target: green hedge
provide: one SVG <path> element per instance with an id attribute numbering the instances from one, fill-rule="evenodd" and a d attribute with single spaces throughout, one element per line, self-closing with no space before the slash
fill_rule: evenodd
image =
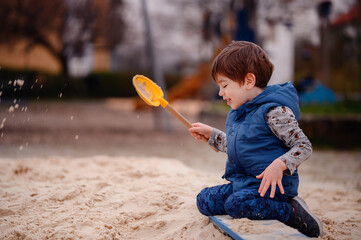
<path id="1" fill-rule="evenodd" d="M 66 80 L 64 76 L 60 74 L 52 74 L 44 72 L 31 70 L 0 69 L 0 90 L 2 98 L 16 98 L 20 97 L 34 99 L 39 97 L 49 99 L 62 97 L 65 98 L 95 98 L 118 97 L 132 97 L 136 95 L 136 92 L 132 84 L 132 79 L 135 74 L 143 74 L 148 76 L 150 75 L 140 71 L 138 72 L 95 72 L 84 78 L 73 78 Z M 180 80 L 180 76 L 168 74 L 164 76 L 168 88 L 175 84 Z M 24 85 L 21 87 L 17 85 L 14 85 L 14 80 L 18 79 L 24 80 Z"/>
<path id="2" fill-rule="evenodd" d="M 356 100 L 350 100 L 346 99 L 346 100 L 333 104 L 321 105 L 302 105 L 300 106 L 302 114 L 303 113 L 305 113 L 321 115 L 325 116 L 336 115 L 360 115 L 361 113 L 361 102 Z"/>

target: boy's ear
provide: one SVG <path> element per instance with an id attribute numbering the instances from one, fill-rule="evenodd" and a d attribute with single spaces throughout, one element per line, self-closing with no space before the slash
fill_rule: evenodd
<path id="1" fill-rule="evenodd" d="M 245 77 L 245 84 L 247 89 L 250 89 L 254 87 L 256 83 L 256 78 L 254 74 L 252 73 L 247 73 Z"/>

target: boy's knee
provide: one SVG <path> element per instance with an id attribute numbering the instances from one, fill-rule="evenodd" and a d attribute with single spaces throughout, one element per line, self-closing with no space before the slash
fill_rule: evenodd
<path id="1" fill-rule="evenodd" d="M 204 188 L 197 196 L 197 203 L 196 201 L 197 207 L 200 213 L 207 216 L 211 216 L 212 215 L 209 211 L 208 204 L 208 197 L 207 199 L 206 194 L 207 188 Z"/>
<path id="2" fill-rule="evenodd" d="M 225 200 L 228 198 L 232 189 L 230 184 L 224 184 L 203 189 L 197 196 L 197 206 L 200 212 L 204 215 L 208 216 L 217 215 L 221 215 L 225 214 L 224 205 Z"/>
<path id="3" fill-rule="evenodd" d="M 206 198 L 206 193 L 208 188 L 203 189 L 201 192 L 198 193 L 197 198 L 197 204 L 200 200 L 201 202 L 204 201 Z"/>

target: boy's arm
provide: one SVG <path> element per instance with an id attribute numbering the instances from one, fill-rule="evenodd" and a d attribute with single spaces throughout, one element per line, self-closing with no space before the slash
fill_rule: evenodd
<path id="1" fill-rule="evenodd" d="M 292 175 L 299 165 L 303 162 L 309 158 L 312 153 L 312 145 L 302 130 L 299 126 L 297 121 L 291 109 L 287 107 L 277 107 L 270 110 L 267 114 L 267 122 L 269 126 L 272 131 L 278 138 L 284 142 L 286 146 L 290 147 L 290 150 L 283 155 L 278 158 L 286 164 L 288 169 L 283 172 L 287 175 Z"/>
<path id="2" fill-rule="evenodd" d="M 227 152 L 227 141 L 226 134 L 222 131 L 216 128 L 213 128 L 212 133 L 208 141 L 209 144 L 218 150 L 222 152 Z"/>
<path id="3" fill-rule="evenodd" d="M 202 140 L 201 139 L 202 136 L 207 139 L 208 139 L 209 146 L 210 145 L 220 151 L 225 152 L 227 151 L 227 143 L 226 134 L 220 130 L 199 122 L 195 123 L 193 123 L 191 128 L 189 128 L 189 131 L 192 136 L 198 140 Z"/>

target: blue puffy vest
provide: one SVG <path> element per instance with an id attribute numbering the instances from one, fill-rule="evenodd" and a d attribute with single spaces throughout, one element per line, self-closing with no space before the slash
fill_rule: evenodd
<path id="1" fill-rule="evenodd" d="M 273 134 L 267 123 L 267 113 L 270 108 L 281 106 L 287 106 L 292 110 L 298 120 L 300 113 L 297 92 L 291 82 L 274 85 L 269 86 L 259 95 L 251 101 L 244 104 L 237 109 L 229 112 L 226 123 L 227 149 L 228 156 L 225 173 L 223 177 L 232 182 L 234 192 L 244 188 L 259 188 L 261 181 L 255 177 L 260 174 L 277 158 L 286 153 L 289 149 L 282 141 Z M 299 182 L 297 170 L 292 176 L 283 175 L 282 182 L 286 195 L 296 196 Z M 277 186 L 277 193 L 280 193 Z"/>

